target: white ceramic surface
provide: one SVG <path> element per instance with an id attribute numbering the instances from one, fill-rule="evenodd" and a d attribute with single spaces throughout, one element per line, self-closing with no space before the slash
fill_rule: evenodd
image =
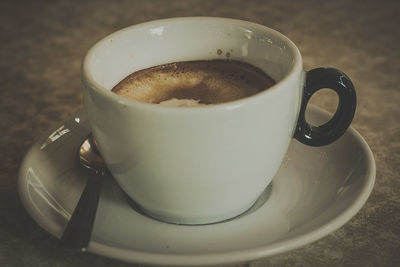
<path id="1" fill-rule="evenodd" d="M 280 253 L 302 246 L 323 237 L 340 227 L 359 211 L 366 201 L 373 188 L 375 177 L 375 165 L 372 153 L 364 139 L 351 127 L 339 141 L 324 147 L 308 147 L 293 140 L 283 163 L 273 181 L 267 200 L 251 213 L 223 223 L 197 226 L 176 225 L 161 222 L 142 215 L 128 204 L 127 198 L 111 176 L 106 177 L 100 201 L 92 237 L 88 250 L 93 253 L 130 262 L 160 265 L 201 265 L 230 263 L 247 261 Z M 42 135 L 27 153 L 20 170 L 19 179 L 19 191 L 24 206 L 37 223 L 54 236 L 60 237 L 71 213 L 83 189 L 87 172 L 79 166 L 77 159 L 77 150 L 80 143 L 90 131 L 85 112 L 80 112 Z M 311 106 L 308 118 L 316 123 L 328 120 L 328 113 Z"/>
<path id="2" fill-rule="evenodd" d="M 90 123 L 101 152 L 111 172 L 127 194 L 149 213 L 163 220 L 191 224 L 205 223 L 223 220 L 241 213 L 249 208 L 266 188 L 277 171 L 289 146 L 296 125 L 303 88 L 303 73 L 301 56 L 296 46 L 287 38 L 276 31 L 261 25 L 244 21 L 220 18 L 193 17 L 161 20 L 131 26 L 105 37 L 90 49 L 83 63 L 84 100 Z M 137 70 L 153 66 L 180 61 L 214 59 L 226 59 L 226 53 L 230 54 L 230 59 L 248 62 L 269 74 L 278 83 L 269 89 L 253 96 L 224 104 L 187 108 L 167 107 L 134 101 L 117 95 L 111 92 L 112 87 L 129 74 Z"/>

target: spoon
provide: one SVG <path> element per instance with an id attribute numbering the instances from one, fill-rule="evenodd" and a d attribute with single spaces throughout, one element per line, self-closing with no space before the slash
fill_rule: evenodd
<path id="1" fill-rule="evenodd" d="M 62 243 L 68 247 L 85 251 L 89 244 L 94 221 L 96 214 L 98 203 L 103 181 L 103 176 L 107 170 L 107 168 L 98 150 L 93 136 L 90 134 L 82 143 L 79 149 L 78 153 L 80 164 L 86 168 L 90 169 L 91 171 L 88 175 L 87 183 L 75 208 L 61 238 Z"/>

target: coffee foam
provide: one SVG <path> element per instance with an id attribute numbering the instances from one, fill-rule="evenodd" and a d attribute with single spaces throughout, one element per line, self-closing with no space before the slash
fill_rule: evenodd
<path id="1" fill-rule="evenodd" d="M 182 99 L 193 100 L 203 104 L 217 104 L 232 101 L 252 95 L 264 90 L 273 85 L 274 81 L 270 77 L 260 70 L 246 63 L 236 61 L 220 60 L 212 60 L 208 61 L 193 61 L 172 63 L 154 67 L 133 73 L 127 77 L 114 87 L 112 91 L 122 96 L 139 101 L 155 104 L 172 99 Z"/>
<path id="2" fill-rule="evenodd" d="M 198 102 L 201 100 L 187 99 L 181 99 L 171 98 L 173 99 L 166 100 L 159 103 L 159 105 L 173 107 L 186 107 L 203 106 L 208 104 L 203 104 Z"/>

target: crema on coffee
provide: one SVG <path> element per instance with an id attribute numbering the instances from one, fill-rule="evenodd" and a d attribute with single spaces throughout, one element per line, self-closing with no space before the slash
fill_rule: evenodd
<path id="1" fill-rule="evenodd" d="M 275 81 L 260 69 L 247 63 L 231 60 L 202 60 L 200 61 L 190 61 L 170 63 L 145 69 L 132 73 L 116 85 L 112 90 L 114 93 L 136 101 L 173 106 L 193 106 L 203 104 L 216 104 L 228 102 L 251 96 L 267 89 L 276 83 Z"/>

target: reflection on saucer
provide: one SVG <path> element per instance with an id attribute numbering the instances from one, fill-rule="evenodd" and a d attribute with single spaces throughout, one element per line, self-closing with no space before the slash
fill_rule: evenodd
<path id="1" fill-rule="evenodd" d="M 265 203 L 268 199 L 271 193 L 272 189 L 272 182 L 271 184 L 267 186 L 267 187 L 258 198 L 254 204 L 246 211 L 239 215 L 232 218 L 227 219 L 217 222 L 202 224 L 183 224 L 168 222 L 152 216 L 151 215 L 146 213 L 146 211 L 142 208 L 133 200 L 125 193 L 124 193 L 121 188 L 121 194 L 125 195 L 126 201 L 135 212 L 139 213 L 144 216 L 146 216 L 152 219 L 157 220 L 164 223 L 168 223 L 176 225 L 196 226 L 209 225 L 218 224 L 227 222 L 233 220 L 235 220 L 241 217 L 246 216 L 252 213 L 265 204 Z"/>

